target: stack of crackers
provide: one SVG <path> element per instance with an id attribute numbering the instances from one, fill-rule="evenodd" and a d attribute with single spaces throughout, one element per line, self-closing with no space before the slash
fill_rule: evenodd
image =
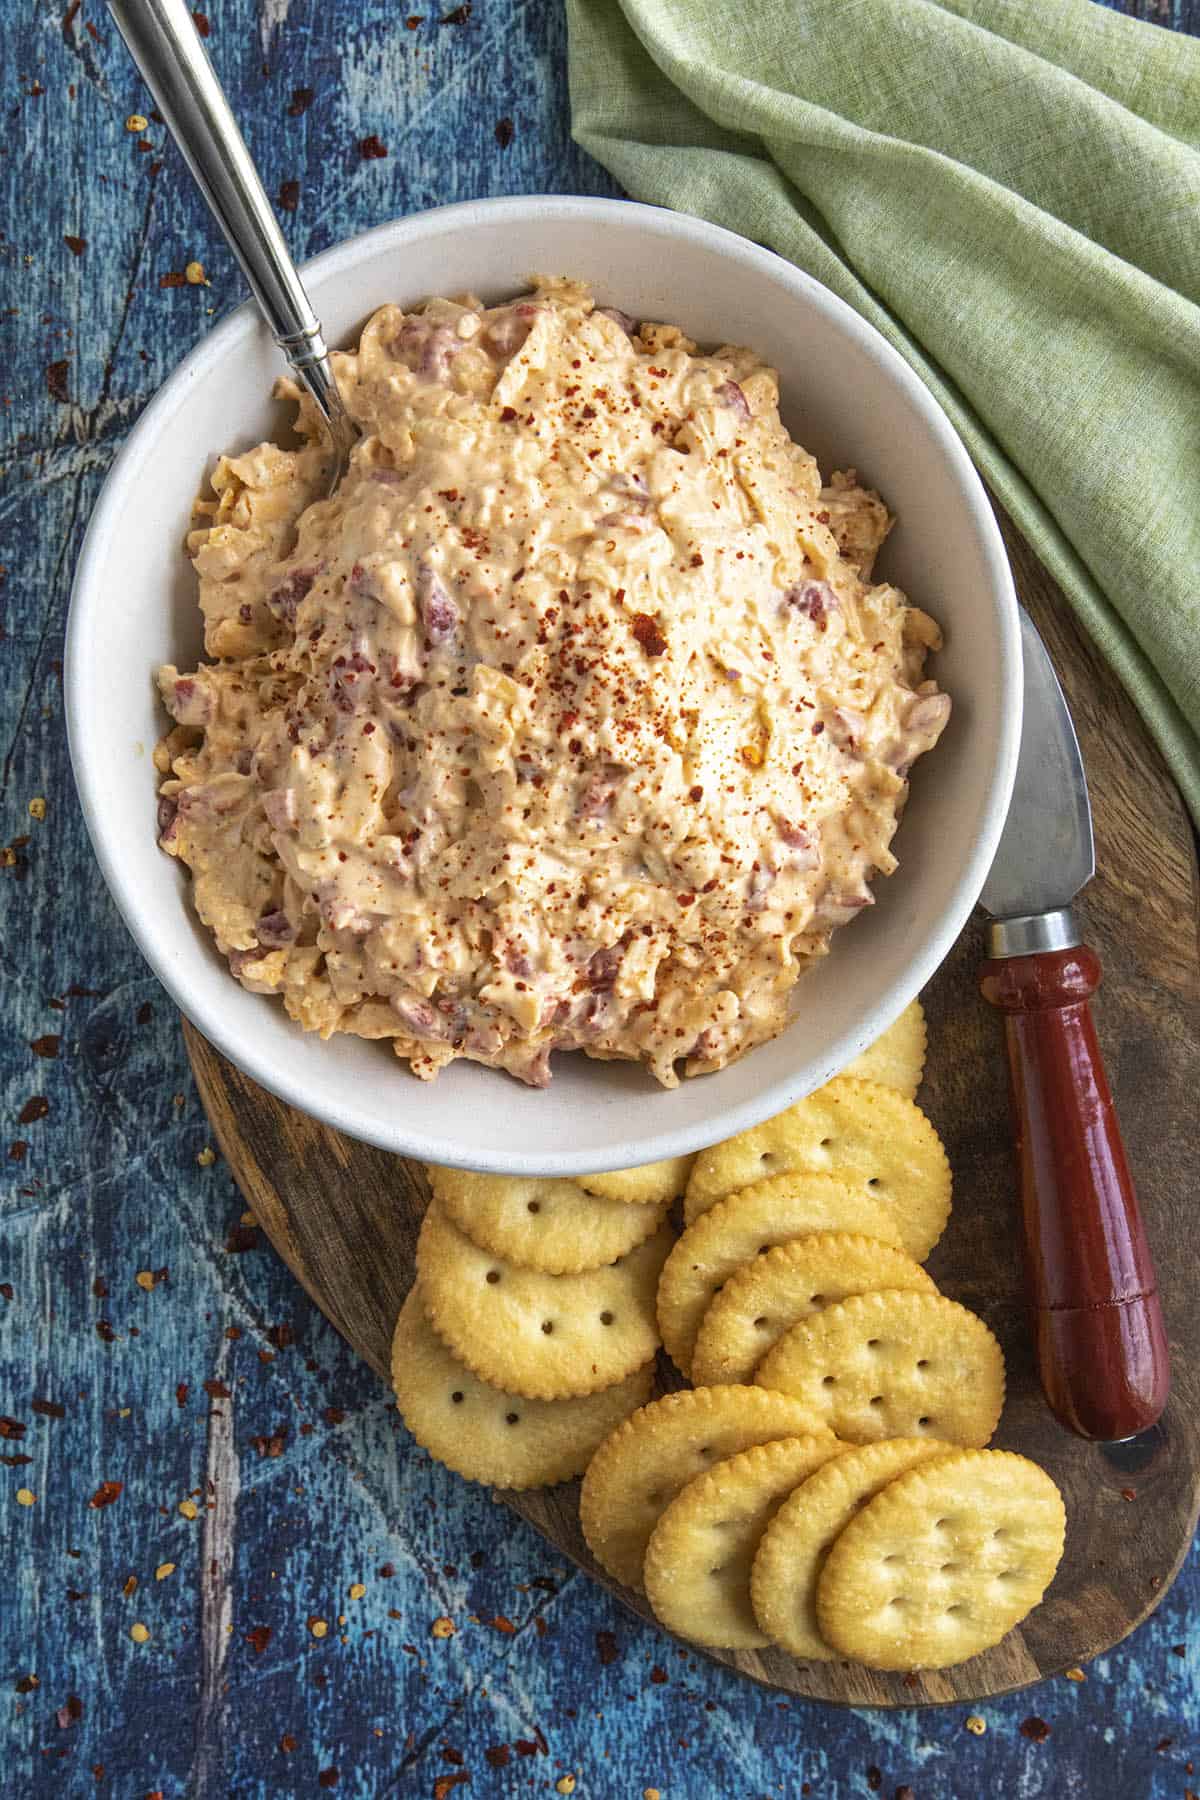
<path id="1" fill-rule="evenodd" d="M 1039 1601 L 1061 1558 L 1066 1517 L 1054 1482 L 1026 1458 L 986 1449 L 1004 1405 L 1002 1351 L 985 1322 L 939 1291 L 922 1265 L 950 1218 L 951 1178 L 944 1148 L 914 1099 L 925 1063 L 925 1022 L 917 1003 L 844 1074 L 777 1117 L 690 1158 L 570 1181 L 493 1177 L 431 1168 L 432 1200 L 419 1237 L 416 1283 L 396 1327 L 392 1372 L 401 1411 L 418 1442 L 462 1476 L 503 1487 L 537 1487 L 583 1474 L 581 1528 L 599 1565 L 622 1584 L 644 1591 L 662 1624 L 708 1647 L 757 1648 L 774 1643 L 805 1659 L 852 1658 L 881 1669 L 945 1668 L 997 1643 Z M 659 1343 L 694 1387 L 652 1399 Z M 669 1215 L 680 1198 L 684 1230 L 677 1238 Z"/>

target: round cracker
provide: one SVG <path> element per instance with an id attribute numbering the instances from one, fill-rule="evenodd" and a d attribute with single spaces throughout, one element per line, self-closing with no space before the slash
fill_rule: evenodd
<path id="1" fill-rule="evenodd" d="M 863 1186 L 891 1210 L 899 1228 L 904 1249 L 923 1262 L 944 1229 L 950 1210 L 951 1174 L 943 1146 L 930 1122 L 912 1101 L 879 1083 L 840 1077 L 772 1119 L 700 1153 L 690 1179 L 685 1204 L 685 1221 L 690 1225 L 716 1201 L 766 1177 L 790 1172 L 833 1173 Z"/>
<path id="2" fill-rule="evenodd" d="M 884 1207 L 865 1190 L 834 1176 L 783 1176 L 759 1182 L 715 1205 L 681 1235 L 663 1270 L 658 1292 L 658 1322 L 665 1347 L 682 1372 L 689 1373 L 694 1344 L 702 1319 L 718 1291 L 737 1269 L 764 1250 L 810 1233 L 843 1229 L 862 1233 L 900 1247 L 899 1231 Z"/>
<path id="3" fill-rule="evenodd" d="M 800 1320 L 852 1295 L 879 1290 L 939 1291 L 925 1270 L 902 1251 L 871 1237 L 843 1232 L 816 1233 L 773 1248 L 737 1270 L 720 1289 L 702 1319 L 691 1358 L 691 1379 L 697 1384 L 752 1381 L 755 1369 L 784 1333 Z"/>
<path id="4" fill-rule="evenodd" d="M 485 1175 L 462 1170 L 430 1166 L 428 1170 L 433 1194 L 445 1214 L 477 1245 L 520 1266 L 555 1274 L 579 1273 L 613 1263 L 655 1234 L 665 1219 L 664 1205 L 630 1204 L 594 1197 L 573 1180 Z"/>
<path id="5" fill-rule="evenodd" d="M 782 1439 L 752 1447 L 723 1461 L 688 1483 L 664 1511 L 649 1541 L 644 1562 L 644 1588 L 659 1622 L 678 1635 L 708 1647 L 761 1648 L 771 1642 L 755 1620 L 750 1597 L 750 1575 L 755 1552 L 774 1512 L 795 1488 L 843 1447 L 823 1434 Z"/>
<path id="6" fill-rule="evenodd" d="M 1045 1471 L 1025 1458 L 1009 1452 L 973 1450 L 939 1457 L 895 1479 L 847 1525 L 831 1549 L 818 1583 L 817 1608 L 821 1633 L 835 1650 L 878 1669 L 949 1668 L 995 1645 L 1038 1604 L 1055 1573 L 1064 1549 L 1065 1512 L 1060 1492 Z"/>
<path id="7" fill-rule="evenodd" d="M 817 1470 L 785 1500 L 767 1526 L 756 1553 L 751 1576 L 751 1595 L 754 1617 L 768 1639 L 804 1660 L 832 1660 L 836 1654 L 820 1634 L 817 1613 L 818 1581 L 830 1549 L 852 1517 L 896 1477 L 933 1456 L 957 1454 L 952 1448 L 929 1440 L 899 1438 L 843 1450 L 828 1465 Z"/>
<path id="8" fill-rule="evenodd" d="M 585 1539 L 599 1564 L 626 1587 L 641 1588 L 646 1547 L 663 1511 L 686 1484 L 718 1461 L 755 1445 L 786 1437 L 828 1435 L 802 1405 L 785 1395 L 753 1387 L 731 1386 L 673 1392 L 643 1407 L 608 1436 L 589 1464 L 580 1493 L 580 1519 Z"/>
<path id="9" fill-rule="evenodd" d="M 1006 1373 L 999 1344 L 984 1321 L 959 1304 L 938 1294 L 894 1290 L 855 1295 L 791 1326 L 758 1367 L 755 1382 L 793 1395 L 848 1443 L 868 1443 L 891 1437 L 931 1438 L 966 1447 L 983 1447 L 994 1433 L 1003 1405 Z"/>
<path id="10" fill-rule="evenodd" d="M 633 1204 L 668 1204 L 684 1195 L 696 1155 L 689 1155 L 622 1170 L 596 1173 L 579 1177 L 579 1184 L 586 1193 L 604 1199 Z"/>
<path id="11" fill-rule="evenodd" d="M 418 1285 L 411 1290 L 400 1313 L 392 1342 L 391 1375 L 398 1406 L 410 1434 L 435 1458 L 466 1479 L 509 1489 L 528 1489 L 566 1481 L 582 1473 L 599 1443 L 626 1417 L 649 1399 L 653 1384 L 652 1362 L 619 1383 L 588 1396 L 552 1401 L 530 1400 L 507 1393 L 479 1379 L 457 1361 L 432 1329 L 425 1314 Z"/>
<path id="12" fill-rule="evenodd" d="M 843 1076 L 871 1080 L 900 1092 L 910 1099 L 915 1099 L 924 1070 L 927 1046 L 927 1030 L 924 1012 L 919 1000 L 913 1000 L 888 1029 L 840 1072 Z"/>
<path id="13" fill-rule="evenodd" d="M 674 1236 L 667 1227 L 619 1262 L 580 1274 L 556 1275 L 522 1268 L 477 1246 L 448 1219 L 435 1200 L 428 1209 L 417 1241 L 416 1264 L 427 1313 L 435 1332 L 473 1373 L 503 1390 L 528 1398 L 547 1400 L 592 1393 L 624 1379 L 652 1358 L 658 1345 L 654 1308 L 655 1285 Z"/>

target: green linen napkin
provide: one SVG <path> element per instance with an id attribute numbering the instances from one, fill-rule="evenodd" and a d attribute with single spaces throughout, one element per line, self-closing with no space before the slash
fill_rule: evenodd
<path id="1" fill-rule="evenodd" d="M 986 479 L 1054 574 L 1139 708 L 1200 820 L 1200 43 L 1073 0 L 567 0 L 573 135 L 635 198 L 702 216 L 770 246 L 834 290 L 885 335 L 936 394 Z"/>

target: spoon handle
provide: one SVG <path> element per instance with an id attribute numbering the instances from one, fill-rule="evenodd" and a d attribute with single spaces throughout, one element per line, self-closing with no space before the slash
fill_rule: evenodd
<path id="1" fill-rule="evenodd" d="M 183 0 L 107 0 L 110 13 L 228 243 L 237 258 L 276 341 L 297 376 L 308 389 L 342 456 L 353 436 L 334 379 L 320 322 L 294 265 L 252 159 Z"/>

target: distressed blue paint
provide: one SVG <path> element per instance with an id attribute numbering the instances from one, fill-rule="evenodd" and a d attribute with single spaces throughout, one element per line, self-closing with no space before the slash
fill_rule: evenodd
<path id="1" fill-rule="evenodd" d="M 965 1709 L 896 1716 L 838 1714 L 753 1689 L 634 1622 L 512 1518 L 412 1449 L 380 1384 L 355 1361 L 263 1244 L 234 1237 L 241 1206 L 225 1169 L 197 1163 L 207 1137 L 170 1007 L 140 964 L 93 872 L 67 770 L 57 669 L 69 575 L 84 522 L 124 430 L 171 366 L 243 290 L 159 127 L 141 152 L 123 120 L 148 104 L 96 0 L 85 0 L 64 35 L 61 5 L 42 2 L 4 16 L 0 361 L 3 420 L 0 844 L 29 837 L 0 872 L 5 1039 L 0 1048 L 2 1207 L 0 1297 L 0 1411 L 26 1425 L 0 1452 L 30 1462 L 0 1465 L 0 1792 L 15 1796 L 288 1796 L 320 1793 L 319 1772 L 337 1768 L 340 1795 L 432 1794 L 437 1777 L 470 1772 L 469 1793 L 550 1792 L 566 1770 L 594 1800 L 811 1794 L 834 1800 L 910 1785 L 919 1800 L 1182 1797 L 1197 1721 L 1194 1560 L 1152 1624 L 1087 1674 L 983 1709 L 986 1737 L 964 1732 Z M 301 183 L 288 232 L 302 256 L 394 214 L 486 192 L 613 189 L 567 138 L 561 17 L 553 0 L 479 0 L 467 26 L 418 24 L 373 0 L 211 0 L 212 50 L 270 185 Z M 1198 0 L 1143 0 L 1144 15 L 1198 31 Z M 212 287 L 160 288 L 160 276 L 202 259 Z M 43 370 L 65 359 L 66 405 L 52 395 Z M 1031 1712 L 1053 1727 L 1041 1746 L 1018 1733 Z M 390 155 L 363 162 L 354 146 L 373 131 Z M 205 1515 L 207 1471 L 218 1476 L 223 1513 Z M 101 1481 L 124 1484 L 111 1507 L 88 1507 Z M 50 1033 L 62 1040 L 53 1060 L 28 1047 Z M 33 1096 L 48 1101 L 47 1116 L 17 1123 Z M 297 86 L 315 90 L 308 110 L 288 115 Z M 458 1631 L 438 1642 L 428 1628 L 443 1613 Z M 515 125 L 507 150 L 493 135 L 502 116 Z M 615 1633 L 617 1659 L 600 1657 L 601 1632 Z M 202 1510 L 193 1522 L 177 1509 L 191 1492 Z M 32 1411 L 34 1398 L 63 1407 L 62 1418 Z M 27 813 L 36 795 L 48 801 L 44 824 Z M 136 1274 L 168 1271 L 148 1293 Z"/>

